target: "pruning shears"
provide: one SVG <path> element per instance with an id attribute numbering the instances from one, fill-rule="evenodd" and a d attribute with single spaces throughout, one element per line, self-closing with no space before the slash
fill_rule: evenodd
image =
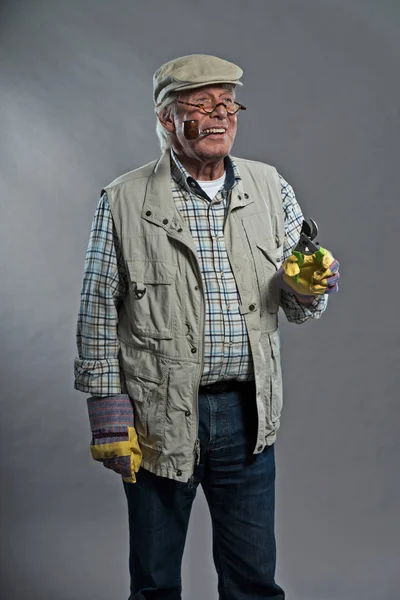
<path id="1" fill-rule="evenodd" d="M 312 255 L 320 250 L 320 244 L 316 241 L 314 241 L 318 234 L 318 228 L 316 222 L 310 218 L 303 220 L 303 222 L 299 241 L 293 251 L 293 255 L 296 252 L 301 253 L 305 255 Z"/>
<path id="2" fill-rule="evenodd" d="M 318 228 L 316 222 L 310 218 L 308 219 L 304 219 L 303 222 L 299 241 L 291 253 L 297 258 L 300 270 L 304 262 L 304 255 L 311 255 L 318 252 L 317 258 L 322 256 L 326 252 L 315 239 L 318 234 Z M 295 280 L 297 284 L 299 281 L 299 275 L 295 275 Z"/>

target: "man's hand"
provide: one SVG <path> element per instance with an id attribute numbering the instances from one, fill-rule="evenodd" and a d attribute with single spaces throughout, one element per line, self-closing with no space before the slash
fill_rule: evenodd
<path id="1" fill-rule="evenodd" d="M 324 294 L 330 294 L 338 291 L 338 281 L 340 277 L 339 268 L 339 263 L 331 254 L 328 250 L 320 247 L 319 251 L 311 255 L 305 255 L 300 252 L 294 251 L 290 257 L 284 262 L 277 275 L 282 289 L 291 293 L 295 294 L 302 303 L 307 304 L 317 297 Z"/>
<path id="2" fill-rule="evenodd" d="M 90 446 L 92 457 L 103 464 L 103 466 L 116 472 L 121 475 L 124 481 L 131 483 L 136 483 L 136 474 L 140 467 L 142 456 L 135 428 L 133 426 L 134 417 L 132 404 L 128 395 L 120 395 L 104 398 L 91 397 L 87 399 L 92 435 L 92 442 Z"/>

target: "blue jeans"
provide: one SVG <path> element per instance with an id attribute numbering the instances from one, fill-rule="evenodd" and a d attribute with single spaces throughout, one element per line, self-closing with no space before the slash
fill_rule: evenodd
<path id="1" fill-rule="evenodd" d="M 129 514 L 131 594 L 129 600 L 181 600 L 181 567 L 191 508 L 200 482 L 210 510 L 213 536 L 213 558 L 217 573 L 219 600 L 263 600 L 271 598 L 284 600 L 285 594 L 275 582 L 276 549 L 274 527 L 275 493 L 275 469 L 274 446 L 266 447 L 261 454 L 252 455 L 256 440 L 257 420 L 254 383 L 217 395 L 199 395 L 199 410 L 200 464 L 195 466 L 193 486 L 158 476 L 140 468 L 135 484 L 124 482 Z"/>

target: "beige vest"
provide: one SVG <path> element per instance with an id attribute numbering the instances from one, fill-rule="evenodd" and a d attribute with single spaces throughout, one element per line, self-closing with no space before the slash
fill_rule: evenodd
<path id="1" fill-rule="evenodd" d="M 173 201 L 170 178 L 170 155 L 168 151 L 158 160 L 120 177 L 105 188 L 128 275 L 129 289 L 119 311 L 118 334 L 119 338 L 122 391 L 129 394 L 134 403 L 135 425 L 143 455 L 142 466 L 157 475 L 184 482 L 190 479 L 199 456 L 198 425 L 198 389 L 201 377 L 204 336 L 204 294 L 198 259 L 192 236 Z M 284 223 L 280 182 L 276 170 L 265 164 L 233 157 L 242 179 L 230 194 L 224 231 L 225 243 L 240 297 L 240 310 L 245 319 L 254 363 L 256 398 L 249 398 L 249 402 L 256 401 L 259 425 L 254 450 L 254 455 L 275 442 L 282 405 L 282 386 L 278 318 L 280 291 L 273 278 L 283 259 Z"/>

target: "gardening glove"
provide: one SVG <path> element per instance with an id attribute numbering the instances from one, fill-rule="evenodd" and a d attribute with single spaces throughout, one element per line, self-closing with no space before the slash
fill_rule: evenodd
<path id="1" fill-rule="evenodd" d="M 134 415 L 132 403 L 130 397 L 125 394 L 117 394 L 117 395 L 104 398 L 96 397 L 89 397 L 87 401 L 92 437 L 90 448 L 91 453 L 94 460 L 101 462 L 103 466 L 114 471 L 122 476 L 123 480 L 130 483 L 136 483 L 136 474 L 141 465 L 142 455 L 134 425 Z"/>
<path id="2" fill-rule="evenodd" d="M 338 291 L 338 279 L 340 278 L 339 267 L 339 262 L 335 259 L 329 251 L 321 247 L 317 252 L 311 255 L 306 255 L 297 251 L 293 251 L 291 255 L 283 264 L 278 273 L 278 277 L 282 289 L 300 296 L 311 298 L 326 294 L 330 294 Z"/>

